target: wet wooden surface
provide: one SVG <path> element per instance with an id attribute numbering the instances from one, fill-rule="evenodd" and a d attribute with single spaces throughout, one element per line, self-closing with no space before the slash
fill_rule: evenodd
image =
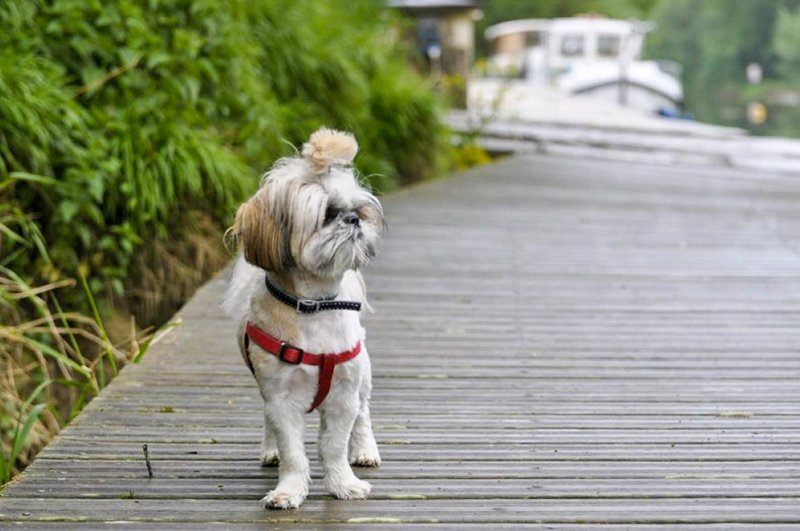
<path id="1" fill-rule="evenodd" d="M 151 528 L 231 528 L 332 529 L 364 526 L 373 529 L 618 529 L 626 524 L 695 528 L 792 529 L 800 520 L 800 181 L 786 177 L 707 168 L 697 170 L 529 155 L 478 169 L 452 179 L 425 184 L 384 199 L 391 229 L 380 257 L 367 273 L 374 313 L 365 317 L 374 369 L 373 420 L 385 465 L 356 473 L 374 484 L 371 500 L 338 501 L 325 494 L 315 448 L 317 415 L 309 415 L 307 451 L 312 458 L 312 494 L 299 511 L 265 512 L 257 501 L 276 483 L 277 471 L 259 467 L 260 397 L 235 348 L 231 325 L 218 309 L 224 278 L 213 280 L 180 312 L 184 324 L 153 349 L 141 364 L 128 367 L 2 496 L 0 523 L 47 529 L 69 522 L 85 530 L 123 522 Z M 148 443 L 155 477 L 149 480 L 140 447 Z"/>

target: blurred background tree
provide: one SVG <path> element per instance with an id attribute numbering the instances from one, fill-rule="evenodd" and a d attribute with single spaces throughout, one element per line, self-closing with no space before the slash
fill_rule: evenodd
<path id="1" fill-rule="evenodd" d="M 654 7 L 652 18 L 658 25 L 658 31 L 649 38 L 647 53 L 651 56 L 676 60 L 683 65 L 687 107 L 699 120 L 748 128 L 757 134 L 800 136 L 800 93 L 796 84 L 800 71 L 800 13 L 800 0 L 662 0 Z M 766 123 L 756 125 L 748 124 L 746 110 L 751 102 L 763 102 L 768 110 Z M 760 65 L 764 81 L 749 85 L 746 76 L 748 64 Z"/>
<path id="2" fill-rule="evenodd" d="M 778 69 L 779 58 L 773 45 L 774 34 L 778 11 L 782 4 L 798 3 L 793 1 L 769 0 L 663 0 L 654 7 L 651 18 L 657 23 L 657 31 L 649 37 L 647 52 L 650 56 L 675 60 L 683 65 L 686 106 L 700 121 L 742 126 L 747 126 L 745 114 L 747 90 L 746 70 L 749 63 L 757 63 L 761 67 L 765 79 L 774 80 L 779 76 Z"/>
<path id="3" fill-rule="evenodd" d="M 773 39 L 774 51 L 778 58 L 778 72 L 780 76 L 788 81 L 800 81 L 800 6 L 789 4 L 780 7 L 777 12 L 776 23 Z"/>

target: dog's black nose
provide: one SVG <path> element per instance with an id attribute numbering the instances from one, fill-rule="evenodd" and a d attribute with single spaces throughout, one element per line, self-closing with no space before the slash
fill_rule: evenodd
<path id="1" fill-rule="evenodd" d="M 343 215 L 343 220 L 345 224 L 359 225 L 360 221 L 358 216 L 355 212 L 350 212 Z"/>

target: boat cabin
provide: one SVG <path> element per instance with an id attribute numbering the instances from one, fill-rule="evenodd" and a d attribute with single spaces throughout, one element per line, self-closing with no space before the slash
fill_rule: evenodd
<path id="1" fill-rule="evenodd" d="M 571 18 L 514 20 L 493 25 L 486 30 L 485 36 L 492 44 L 492 53 L 488 62 L 486 74 L 491 77 L 519 79 L 536 86 L 553 88 L 567 94 L 584 95 L 624 105 L 640 108 L 649 112 L 678 113 L 683 96 L 680 80 L 680 66 L 671 61 L 642 61 L 642 52 L 646 34 L 654 29 L 654 24 L 645 21 L 608 19 L 600 16 L 582 16 Z"/>

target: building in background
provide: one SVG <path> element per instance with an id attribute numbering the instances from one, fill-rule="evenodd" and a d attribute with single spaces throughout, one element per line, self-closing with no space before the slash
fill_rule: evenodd
<path id="1" fill-rule="evenodd" d="M 395 8 L 413 17 L 416 21 L 417 34 L 416 43 L 420 53 L 427 59 L 432 75 L 459 76 L 464 79 L 468 79 L 475 57 L 474 24 L 482 15 L 477 0 L 388 0 L 387 5 L 391 8 Z"/>

